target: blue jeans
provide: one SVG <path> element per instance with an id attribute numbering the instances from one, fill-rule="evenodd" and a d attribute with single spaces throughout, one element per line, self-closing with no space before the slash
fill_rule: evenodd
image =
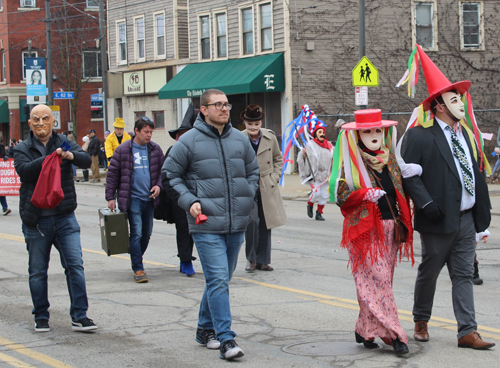
<path id="1" fill-rule="evenodd" d="M 192 234 L 199 255 L 206 281 L 206 287 L 200 304 L 198 328 L 203 329 L 215 329 L 218 340 L 222 342 L 233 339 L 237 335 L 231 329 L 232 318 L 231 316 L 229 298 L 229 283 L 235 270 L 240 249 L 244 239 L 244 232 L 229 234 L 219 234 L 197 233 Z"/>
<path id="2" fill-rule="evenodd" d="M 128 212 L 128 216 L 130 227 L 130 248 L 132 268 L 134 272 L 141 270 L 144 270 L 143 261 L 143 256 L 148 246 L 153 227 L 154 209 L 154 204 L 152 200 L 146 202 L 136 198 L 131 198 L 131 204 Z"/>
<path id="3" fill-rule="evenodd" d="M 80 227 L 73 212 L 72 214 L 40 217 L 37 227 L 30 227 L 23 224 L 22 228 L 29 255 L 29 286 L 34 307 L 32 312 L 36 319 L 49 319 L 50 315 L 48 310 L 50 305 L 48 299 L 47 272 L 49 265 L 50 255 L 52 244 L 58 250 L 62 266 L 65 270 L 66 279 L 71 303 L 70 316 L 75 321 L 86 317 L 88 306 L 80 237 Z"/>
<path id="4" fill-rule="evenodd" d="M 8 209 L 7 201 L 6 200 L 6 196 L 0 196 L 0 201 L 2 208 L 4 212 Z"/>

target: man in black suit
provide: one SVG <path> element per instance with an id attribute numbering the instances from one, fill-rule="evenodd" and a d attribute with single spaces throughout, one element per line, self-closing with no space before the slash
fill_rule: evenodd
<path id="1" fill-rule="evenodd" d="M 415 323 L 415 340 L 424 342 L 429 340 L 427 325 L 431 315 L 437 279 L 443 266 L 447 265 L 452 284 L 452 296 L 454 312 L 458 325 L 458 346 L 479 349 L 488 349 L 495 345 L 482 340 L 477 331 L 475 315 L 472 278 L 475 249 L 475 234 L 488 228 L 491 218 L 488 188 L 478 163 L 479 151 L 474 139 L 470 139 L 465 128 L 460 126 L 459 121 L 464 118 L 464 105 L 459 97 L 470 88 L 470 81 L 464 81 L 452 84 L 443 76 L 429 75 L 429 68 L 424 67 L 424 63 L 432 63 L 432 74 L 441 73 L 423 52 L 420 55 L 430 95 L 423 103 L 425 111 L 430 108 L 435 117 L 433 123 L 418 126 L 408 130 L 402 148 L 402 157 L 406 163 L 419 164 L 422 168 L 422 174 L 403 179 L 403 186 L 415 204 L 415 216 L 414 227 L 420 234 L 422 245 L 422 260 L 419 266 L 415 287 L 413 314 Z"/>

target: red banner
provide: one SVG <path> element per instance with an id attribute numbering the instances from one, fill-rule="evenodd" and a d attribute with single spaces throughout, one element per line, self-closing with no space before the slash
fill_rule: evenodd
<path id="1" fill-rule="evenodd" d="M 5 161 L 0 159 L 0 196 L 19 196 L 19 191 L 21 184 L 20 177 L 18 176 L 14 167 L 14 160 L 15 159 L 11 158 Z"/>

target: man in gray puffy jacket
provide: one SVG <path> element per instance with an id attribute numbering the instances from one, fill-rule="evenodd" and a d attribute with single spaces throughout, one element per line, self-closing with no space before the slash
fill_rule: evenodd
<path id="1" fill-rule="evenodd" d="M 259 178 L 259 168 L 254 151 L 251 147 L 248 138 L 232 127 L 229 118 L 231 107 L 226 96 L 222 91 L 212 89 L 204 92 L 200 101 L 200 112 L 192 129 L 181 137 L 172 148 L 162 170 L 162 182 L 170 197 L 187 212 L 190 232 L 195 243 L 206 279 L 206 287 L 200 305 L 198 327 L 195 340 L 210 349 L 220 349 L 220 358 L 230 360 L 243 356 L 243 352 L 234 341 L 235 334 L 231 329 L 231 319 L 228 284 L 236 267 L 238 255 L 244 238 L 244 233 L 253 204 Z M 200 215 L 205 215 L 208 219 L 203 223 L 199 223 Z"/>

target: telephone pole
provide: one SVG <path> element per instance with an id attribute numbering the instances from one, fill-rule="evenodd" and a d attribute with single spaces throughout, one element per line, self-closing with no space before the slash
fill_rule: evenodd
<path id="1" fill-rule="evenodd" d="M 45 18 L 46 26 L 46 56 L 47 60 L 46 71 L 46 76 L 48 88 L 48 105 L 51 106 L 53 105 L 53 80 L 52 59 L 51 36 L 51 25 L 50 4 L 50 0 L 45 0 L 46 14 L 46 20 Z"/>
<path id="2" fill-rule="evenodd" d="M 108 120 L 107 103 L 108 93 L 107 64 L 107 45 L 106 26 L 104 8 L 104 0 L 99 0 L 99 16 L 100 42 L 101 60 L 102 82 L 103 108 L 103 113 L 104 131 L 108 130 Z"/>

